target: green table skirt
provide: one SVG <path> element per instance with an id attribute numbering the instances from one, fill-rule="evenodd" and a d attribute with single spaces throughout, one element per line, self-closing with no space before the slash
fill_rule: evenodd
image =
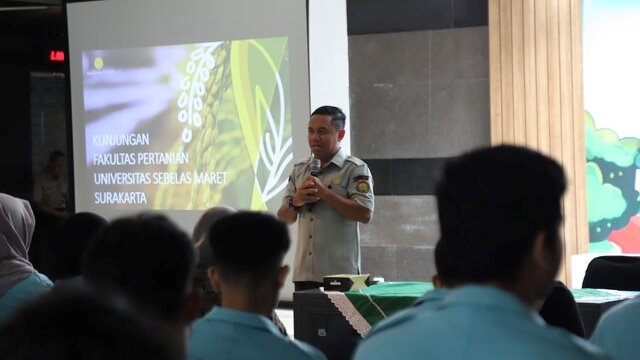
<path id="1" fill-rule="evenodd" d="M 428 291 L 433 289 L 433 284 L 424 282 L 389 282 L 377 284 L 357 291 L 349 291 L 344 294 L 370 325 L 372 325 L 396 312 L 412 305 L 417 299 L 421 297 Z"/>

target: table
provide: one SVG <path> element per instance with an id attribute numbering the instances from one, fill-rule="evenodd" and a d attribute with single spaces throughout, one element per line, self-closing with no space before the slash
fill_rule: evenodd
<path id="1" fill-rule="evenodd" d="M 323 351 L 330 360 L 351 359 L 354 350 L 358 343 L 370 329 L 371 325 L 394 312 L 410 305 L 433 286 L 428 283 L 385 283 L 385 285 L 376 285 L 366 290 L 352 302 L 348 299 L 349 293 L 327 292 L 318 289 L 293 293 L 294 313 L 294 334 L 296 339 L 307 342 Z M 596 290 L 592 289 L 573 289 L 572 292 L 577 301 L 587 336 L 591 335 L 596 324 L 601 315 L 607 310 L 624 299 L 637 295 L 637 293 Z M 374 295 L 375 301 L 368 299 L 372 292 L 383 293 L 380 297 Z M 364 315 L 355 308 L 365 308 Z"/>
<path id="2" fill-rule="evenodd" d="M 601 316 L 609 309 L 617 304 L 630 298 L 636 297 L 640 292 L 630 291 L 619 291 L 606 289 L 570 289 L 577 303 L 585 330 L 586 338 L 590 338 Z"/>

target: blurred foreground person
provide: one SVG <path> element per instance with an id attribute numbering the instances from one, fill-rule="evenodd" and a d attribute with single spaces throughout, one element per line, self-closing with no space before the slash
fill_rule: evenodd
<path id="1" fill-rule="evenodd" d="M 148 318 L 143 317 L 138 310 L 133 310 L 125 299 L 103 294 L 99 295 L 84 289 L 70 287 L 56 290 L 20 310 L 0 330 L 0 360 L 72 360 L 90 359 L 94 360 L 131 359 L 177 360 L 181 358 L 178 351 Z"/>
<path id="2" fill-rule="evenodd" d="M 545 298 L 552 286 L 562 258 L 562 244 L 559 233 L 562 216 L 561 200 L 566 187 L 563 170 L 557 162 L 539 153 L 517 146 L 499 146 L 472 151 L 446 164 L 436 191 L 441 235 L 436 252 L 441 251 L 448 256 L 438 258 L 438 269 L 454 270 L 444 276 L 447 281 L 463 280 L 463 284 L 449 291 L 428 311 L 415 311 L 374 332 L 360 344 L 354 359 L 494 359 L 498 360 L 509 359 L 607 359 L 606 355 L 590 344 L 562 329 L 547 326 L 533 307 Z"/>
<path id="3" fill-rule="evenodd" d="M 100 291 L 118 291 L 129 297 L 136 305 L 160 319 L 176 344 L 184 349 L 187 329 L 193 320 L 197 318 L 202 304 L 202 294 L 193 291 L 192 280 L 195 263 L 195 248 L 189 236 L 163 215 L 142 214 L 137 216 L 118 219 L 112 222 L 95 237 L 86 251 L 83 270 L 83 279 Z"/>

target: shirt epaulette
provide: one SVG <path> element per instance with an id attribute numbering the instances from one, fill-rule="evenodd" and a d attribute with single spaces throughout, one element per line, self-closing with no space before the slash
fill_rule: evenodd
<path id="1" fill-rule="evenodd" d="M 358 166 L 362 166 L 366 165 L 366 163 L 360 159 L 354 156 L 350 155 L 348 156 L 347 156 L 345 160 L 353 163 Z"/>
<path id="2" fill-rule="evenodd" d="M 309 161 L 308 157 L 307 159 L 304 159 L 297 162 L 293 165 L 294 167 L 307 164 Z"/>

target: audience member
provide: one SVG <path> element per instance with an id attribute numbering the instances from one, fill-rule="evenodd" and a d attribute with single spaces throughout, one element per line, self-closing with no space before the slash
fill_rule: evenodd
<path id="1" fill-rule="evenodd" d="M 102 229 L 107 226 L 108 222 L 102 217 L 96 214 L 88 212 L 82 212 L 72 215 L 66 219 L 60 232 L 50 241 L 50 249 L 52 250 L 53 272 L 53 277 L 56 281 L 56 285 L 63 280 L 75 281 L 81 275 L 83 255 L 91 239 Z"/>
<path id="2" fill-rule="evenodd" d="M 48 163 L 42 174 L 36 177 L 33 194 L 33 199 L 36 205 L 36 209 L 54 219 L 65 219 L 68 215 L 68 188 L 66 164 L 64 152 L 58 151 L 54 151 L 49 156 Z"/>
<path id="3" fill-rule="evenodd" d="M 598 323 L 591 338 L 591 342 L 611 354 L 613 360 L 637 360 L 640 356 L 640 341 L 638 341 L 638 335 L 640 332 L 640 299 L 631 299 L 617 305 L 603 314 Z"/>
<path id="4" fill-rule="evenodd" d="M 196 224 L 194 228 L 192 237 L 196 244 L 199 256 L 194 277 L 194 288 L 202 291 L 204 299 L 202 316 L 206 315 L 213 307 L 221 304 L 219 295 L 212 287 L 208 277 L 208 268 L 212 266 L 212 254 L 210 244 L 207 240 L 207 233 L 216 221 L 225 216 L 235 213 L 235 209 L 225 206 L 216 206 L 204 212 Z M 270 317 L 278 329 L 283 335 L 287 335 L 287 330 L 274 309 Z"/>
<path id="5" fill-rule="evenodd" d="M 49 252 L 49 243 L 60 230 L 65 219 L 69 216 L 68 189 L 67 173 L 65 155 L 60 151 L 54 151 L 49 156 L 48 163 L 43 172 L 35 176 L 32 205 L 36 221 L 36 227 L 29 253 L 30 262 L 44 274 L 53 277 L 53 269 L 49 266 L 52 256 Z"/>
<path id="6" fill-rule="evenodd" d="M 543 155 L 524 148 L 512 146 L 501 146 L 470 152 L 448 163 L 436 190 L 441 234 L 438 246 L 447 256 L 440 259 L 440 268 L 451 269 L 458 279 L 465 280 L 464 284 L 452 290 L 431 311 L 415 312 L 403 321 L 376 332 L 362 342 L 356 352 L 356 359 L 424 358 L 439 359 L 590 359 L 603 359 L 607 356 L 588 343 L 562 329 L 547 326 L 533 309 L 533 305 L 545 297 L 552 285 L 562 257 L 562 244 L 559 237 L 559 227 L 562 220 L 561 199 L 566 187 L 564 174 L 558 163 Z"/>
<path id="7" fill-rule="evenodd" d="M 31 242 L 35 224 L 34 216 L 29 203 L 25 200 L 19 199 L 6 194 L 0 193 L 0 324 L 2 324 L 9 316 L 26 303 L 34 300 L 42 294 L 50 290 L 53 286 L 50 280 L 45 276 L 36 271 L 28 259 L 28 250 Z"/>
<path id="8" fill-rule="evenodd" d="M 95 360 L 130 359 L 179 360 L 179 351 L 173 347 L 164 334 L 137 310 L 133 310 L 124 299 L 101 295 L 79 288 L 65 288 L 55 290 L 17 312 L 0 330 L 0 358 L 4 360 L 73 360 L 90 359 Z"/>
<path id="9" fill-rule="evenodd" d="M 438 273 L 432 277 L 432 282 L 434 289 L 426 292 L 422 297 L 415 301 L 411 307 L 402 310 L 390 317 L 376 324 L 366 336 L 372 336 L 377 333 L 386 331 L 388 329 L 393 328 L 404 321 L 413 317 L 417 314 L 422 314 L 436 310 L 442 300 L 446 298 L 452 288 L 463 285 L 464 282 L 460 275 L 455 273 L 456 269 L 452 268 L 447 268 L 450 264 L 443 260 L 449 255 L 445 254 L 445 250 L 442 242 L 437 242 L 434 254 L 436 269 Z"/>
<path id="10" fill-rule="evenodd" d="M 202 299 L 198 292 L 192 292 L 192 280 L 195 263 L 195 249 L 190 237 L 163 215 L 142 214 L 137 216 L 115 220 L 100 232 L 90 243 L 85 255 L 83 270 L 83 280 L 99 289 L 117 290 L 122 292 L 133 300 L 137 305 L 163 320 L 178 345 L 185 346 L 186 329 L 198 315 L 200 311 Z"/>
<path id="11" fill-rule="evenodd" d="M 203 291 L 204 299 L 202 316 L 209 312 L 215 305 L 220 305 L 220 301 L 218 293 L 213 289 L 208 278 L 207 271 L 212 263 L 212 256 L 210 244 L 207 240 L 207 234 L 211 227 L 220 219 L 236 212 L 234 208 L 223 206 L 216 206 L 205 211 L 198 220 L 195 226 L 192 234 L 192 238 L 196 245 L 198 252 L 198 258 L 194 278 L 194 288 Z"/>
<path id="12" fill-rule="evenodd" d="M 325 359 L 324 355 L 315 348 L 288 338 L 279 333 L 276 327 L 268 318 L 277 303 L 279 292 L 283 285 L 289 270 L 282 262 L 290 244 L 287 226 L 270 215 L 252 212 L 239 212 L 218 220 L 210 230 L 208 239 L 212 252 L 212 266 L 209 270 L 209 277 L 215 289 L 221 294 L 222 302 L 221 307 L 216 307 L 203 318 L 195 323 L 189 343 L 189 353 L 191 359 Z"/>

